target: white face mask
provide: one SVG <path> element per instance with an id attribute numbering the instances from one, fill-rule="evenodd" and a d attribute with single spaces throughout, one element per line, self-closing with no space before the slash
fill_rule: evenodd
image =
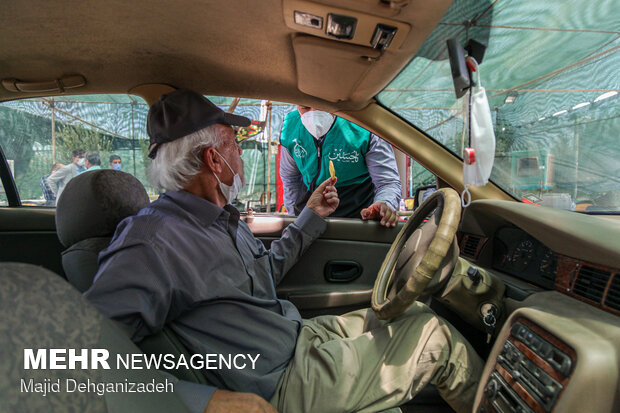
<path id="1" fill-rule="evenodd" d="M 77 161 L 77 165 L 81 167 L 85 165 L 85 158 L 79 158 Z"/>
<path id="2" fill-rule="evenodd" d="M 471 122 L 470 126 L 471 140 L 471 148 L 473 148 L 475 160 L 471 164 L 464 160 L 463 179 L 463 183 L 465 187 L 462 197 L 462 203 L 464 207 L 468 206 L 470 201 L 464 199 L 469 196 L 468 186 L 483 186 L 487 184 L 491 173 L 494 161 L 496 141 L 491 113 L 488 102 L 485 90 L 480 83 L 480 71 L 476 62 L 476 73 L 478 74 L 477 85 L 468 93 L 472 93 L 471 100 Z"/>
<path id="3" fill-rule="evenodd" d="M 234 171 L 226 160 L 218 151 L 214 149 L 226 164 L 232 173 L 234 174 L 233 179 L 233 184 L 232 186 L 222 183 L 214 172 L 214 175 L 219 183 L 219 187 L 222 193 L 226 199 L 227 204 L 231 204 L 241 190 L 243 188 L 244 184 L 238 173 L 235 173 Z"/>
<path id="4" fill-rule="evenodd" d="M 333 114 L 322 111 L 316 110 L 310 110 L 301 115 L 301 119 L 302 123 L 308 131 L 315 139 L 319 139 L 323 136 L 329 131 L 335 120 L 335 116 Z"/>

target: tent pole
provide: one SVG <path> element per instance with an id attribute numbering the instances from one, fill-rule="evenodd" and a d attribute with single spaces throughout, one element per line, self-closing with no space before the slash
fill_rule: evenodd
<path id="1" fill-rule="evenodd" d="M 240 101 L 240 97 L 235 97 L 229 106 L 228 110 L 227 108 L 227 113 L 234 113 L 235 110 Z"/>
<path id="2" fill-rule="evenodd" d="M 575 146 L 575 160 L 574 181 L 573 202 L 577 203 L 576 202 L 578 194 L 578 189 L 579 167 L 579 154 L 580 136 L 578 127 L 579 125 L 579 116 L 575 123 L 575 140 L 574 138 Z"/>
<path id="3" fill-rule="evenodd" d="M 272 105 L 271 101 L 267 101 L 267 117 L 268 127 L 267 134 L 268 138 L 267 140 L 268 146 L 267 179 L 267 201 L 266 212 L 270 214 L 271 200 L 270 182 L 271 174 L 271 146 L 272 140 L 271 127 L 271 123 Z"/>
<path id="4" fill-rule="evenodd" d="M 52 148 L 52 164 L 55 165 L 56 163 L 56 147 L 55 128 L 55 124 L 54 99 L 52 96 L 50 104 L 51 114 L 51 126 Z"/>
<path id="5" fill-rule="evenodd" d="M 132 99 L 131 106 L 131 132 L 132 148 L 133 166 L 134 176 L 136 176 L 136 172 L 135 145 L 135 137 L 134 116 L 134 107 L 135 103 Z"/>

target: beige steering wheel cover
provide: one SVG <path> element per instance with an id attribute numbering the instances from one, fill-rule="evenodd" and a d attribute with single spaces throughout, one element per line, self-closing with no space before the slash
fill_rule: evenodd
<path id="1" fill-rule="evenodd" d="M 432 279 L 444 258 L 452 246 L 460 220 L 461 212 L 461 202 L 458 194 L 452 188 L 442 188 L 433 193 L 415 212 L 399 233 L 387 254 L 376 279 L 371 298 L 371 306 L 377 317 L 383 320 L 394 318 L 401 314 L 420 296 Z M 426 253 L 414 273 L 393 299 L 387 299 L 387 293 L 398 257 L 408 238 L 418 228 L 425 217 L 436 208 L 441 217 L 436 232 Z"/>

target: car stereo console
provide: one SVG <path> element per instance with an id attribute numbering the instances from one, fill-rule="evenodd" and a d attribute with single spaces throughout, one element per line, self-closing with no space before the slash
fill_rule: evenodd
<path id="1" fill-rule="evenodd" d="M 510 334 L 497 358 L 496 364 L 487 382 L 478 412 L 483 413 L 506 413 L 510 412 L 527 413 L 536 413 L 551 412 L 554 406 L 568 382 L 576 362 L 576 356 L 574 350 L 555 337 L 525 318 L 518 318 L 511 329 Z"/>

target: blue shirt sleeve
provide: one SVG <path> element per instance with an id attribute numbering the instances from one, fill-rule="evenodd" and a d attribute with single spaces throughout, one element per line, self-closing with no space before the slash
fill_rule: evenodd
<path id="1" fill-rule="evenodd" d="M 278 285 L 285 275 L 307 249 L 313 241 L 321 235 L 326 229 L 326 221 L 309 208 L 305 207 L 295 221 L 283 230 L 281 238 L 272 242 L 269 250 L 267 251 L 259 239 L 255 239 L 259 249 L 262 251 L 261 255 L 268 254 L 272 271 L 274 286 Z"/>
<path id="2" fill-rule="evenodd" d="M 286 148 L 282 145 L 280 153 L 280 174 L 283 184 L 283 192 L 284 204 L 289 215 L 294 215 L 294 206 L 303 196 L 308 190 L 305 184 L 304 184 L 302 176 L 294 160 Z"/>
<path id="3" fill-rule="evenodd" d="M 123 324 L 134 342 L 139 342 L 145 337 L 161 330 L 169 318 L 176 316 L 175 307 L 171 306 L 173 299 L 183 295 L 182 290 L 175 284 L 163 259 L 164 255 L 153 245 L 147 241 L 134 239 L 127 237 L 114 238 L 109 248 L 99 254 L 99 270 L 90 289 L 85 292 L 84 296 L 107 317 Z M 145 277 L 146 272 L 149 276 Z"/>
<path id="4" fill-rule="evenodd" d="M 391 145 L 376 135 L 372 134 L 370 141 L 369 149 L 365 157 L 368 170 L 374 185 L 376 189 L 375 193 L 374 202 L 384 202 L 394 210 L 398 210 L 402 191 L 402 187 L 393 149 Z"/>

